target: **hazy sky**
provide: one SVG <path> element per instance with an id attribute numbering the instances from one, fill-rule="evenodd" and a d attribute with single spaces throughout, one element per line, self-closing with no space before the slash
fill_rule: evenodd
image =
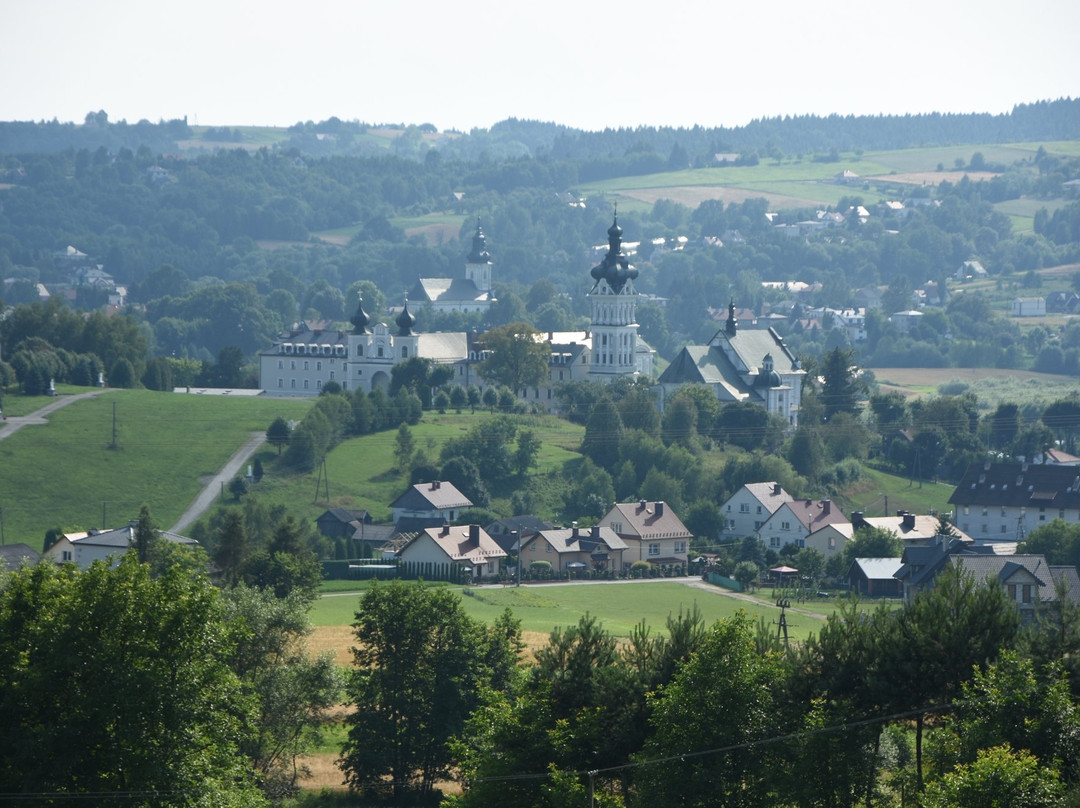
<path id="1" fill-rule="evenodd" d="M 815 2 L 807 0 L 761 0 L 757 2 L 556 0 L 528 3 L 509 0 L 309 0 L 305 2 L 204 0 L 164 3 L 147 0 L 0 0 L 0 120 L 83 120 L 87 111 L 105 109 L 112 121 L 186 117 L 194 125 L 285 125 L 334 116 L 371 123 L 434 123 L 439 129 L 485 127 L 509 117 L 551 121 L 585 129 L 636 125 L 735 126 L 763 116 L 840 113 L 1005 112 L 1017 103 L 1080 95 L 1080 3 L 1075 0 L 926 0 Z"/>

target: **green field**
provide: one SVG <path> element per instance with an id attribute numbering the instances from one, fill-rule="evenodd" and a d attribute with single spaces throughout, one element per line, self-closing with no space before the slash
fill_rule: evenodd
<path id="1" fill-rule="evenodd" d="M 708 624 L 731 616 L 742 608 L 756 622 L 763 617 L 770 626 L 780 617 L 776 606 L 742 600 L 723 595 L 722 590 L 708 591 L 676 582 L 621 583 L 558 585 L 532 585 L 517 587 L 469 589 L 461 599 L 468 615 L 488 624 L 509 607 L 526 631 L 548 633 L 557 627 L 574 626 L 585 613 L 596 616 L 608 632 L 617 637 L 627 637 L 636 625 L 643 621 L 655 632 L 663 631 L 667 617 L 697 606 Z M 359 595 L 334 594 L 322 597 L 315 604 L 311 613 L 312 623 L 317 626 L 348 626 L 354 621 Z M 791 640 L 805 640 L 810 633 L 817 633 L 824 623 L 822 619 L 789 612 L 787 619 Z M 806 605 L 806 611 L 830 613 L 836 604 L 817 603 Z"/>
<path id="2" fill-rule="evenodd" d="M 368 510 L 377 522 L 389 522 L 391 515 L 389 504 L 408 487 L 408 478 L 393 470 L 397 431 L 393 429 L 345 440 L 327 455 L 324 484 L 319 486 L 321 471 L 305 474 L 293 474 L 276 468 L 274 450 L 264 449 L 259 455 L 268 473 L 254 493 L 268 506 L 285 505 L 299 519 L 312 521 L 329 506 Z M 520 416 L 515 418 L 520 427 L 533 430 L 542 444 L 533 476 L 540 476 L 562 468 L 567 461 L 578 458 L 577 450 L 584 432 L 583 428 L 553 416 Z M 416 447 L 431 463 L 438 464 L 440 451 L 447 441 L 465 434 L 472 427 L 490 416 L 486 413 L 440 414 L 430 411 L 425 413 L 422 421 L 411 428 Z"/>
<path id="3" fill-rule="evenodd" d="M 3 511 L 6 542 L 23 542 L 39 549 L 46 529 L 58 526 L 68 530 L 119 524 L 137 516 L 141 504 L 148 504 L 157 523 L 168 528 L 196 496 L 207 476 L 214 474 L 254 431 L 263 431 L 276 416 L 300 419 L 312 400 L 189 395 L 142 391 L 110 391 L 96 398 L 76 402 L 51 414 L 47 425 L 28 425 L 0 442 L 0 507 Z M 114 404 L 116 417 L 116 448 L 111 448 Z"/>

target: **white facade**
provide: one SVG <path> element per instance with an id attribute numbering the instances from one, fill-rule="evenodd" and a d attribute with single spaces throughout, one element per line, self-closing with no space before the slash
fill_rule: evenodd
<path id="1" fill-rule="evenodd" d="M 721 512 L 728 522 L 724 532 L 732 536 L 743 537 L 757 533 L 765 523 L 784 502 L 793 500 L 791 496 L 776 482 L 745 484 L 732 495 L 721 507 Z"/>

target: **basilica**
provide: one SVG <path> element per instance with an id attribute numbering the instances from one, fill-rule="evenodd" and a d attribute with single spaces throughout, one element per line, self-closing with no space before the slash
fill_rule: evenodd
<path id="1" fill-rule="evenodd" d="M 479 365 L 487 355 L 476 332 L 417 332 L 416 317 L 409 305 L 417 298 L 408 298 L 391 325 L 371 320 L 360 299 L 351 320 L 352 330 L 314 330 L 301 323 L 259 354 L 260 387 L 269 395 L 317 395 L 326 383 L 337 382 L 344 390 L 370 390 L 389 387 L 392 367 L 415 356 L 453 367 L 454 383 L 484 389 L 489 383 L 479 375 Z M 550 349 L 548 376 L 540 386 L 515 391 L 520 399 L 549 411 L 557 408 L 558 385 L 572 381 L 610 382 L 620 378 L 654 379 L 655 351 L 641 338 L 636 317 L 639 295 L 634 283 L 639 274 L 622 249 L 622 231 L 616 216 L 607 232 L 609 247 L 601 262 L 590 271 L 590 322 L 588 331 L 543 332 L 538 335 Z M 658 379 L 658 404 L 684 384 L 705 384 L 721 402 L 749 401 L 784 417 L 792 426 L 796 425 L 804 371 L 776 332 L 738 328 L 732 302 L 727 323 L 707 346 L 686 346 Z M 420 279 L 414 293 L 422 300 L 445 310 L 482 311 L 492 302 L 492 263 L 483 232 L 478 222 L 463 279 Z"/>

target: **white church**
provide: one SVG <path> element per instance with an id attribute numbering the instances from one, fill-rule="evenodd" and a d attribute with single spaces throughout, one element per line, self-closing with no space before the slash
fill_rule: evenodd
<path id="1" fill-rule="evenodd" d="M 352 330 L 311 330 L 304 325 L 280 335 L 273 345 L 259 354 L 260 386 L 268 395 L 317 395 L 327 382 L 337 382 L 345 390 L 384 388 L 389 386 L 392 366 L 415 356 L 454 366 L 454 383 L 485 387 L 476 367 L 485 358 L 476 335 L 464 332 L 417 333 L 408 298 L 392 326 L 372 322 L 360 299 L 351 320 Z M 609 249 L 602 262 L 591 270 L 591 328 L 587 331 L 542 333 L 539 337 L 552 347 L 547 384 L 515 392 L 525 400 L 553 409 L 556 389 L 561 382 L 588 380 L 607 382 L 621 376 L 653 377 L 654 350 L 637 334 L 636 309 L 638 294 L 632 281 L 639 275 L 622 252 L 622 230 L 616 218 L 608 232 Z M 485 310 L 495 299 L 491 292 L 492 264 L 479 223 L 466 264 L 465 280 L 421 279 L 418 286 L 435 290 L 445 285 L 443 293 L 425 298 L 444 309 L 459 304 L 462 311 Z"/>

